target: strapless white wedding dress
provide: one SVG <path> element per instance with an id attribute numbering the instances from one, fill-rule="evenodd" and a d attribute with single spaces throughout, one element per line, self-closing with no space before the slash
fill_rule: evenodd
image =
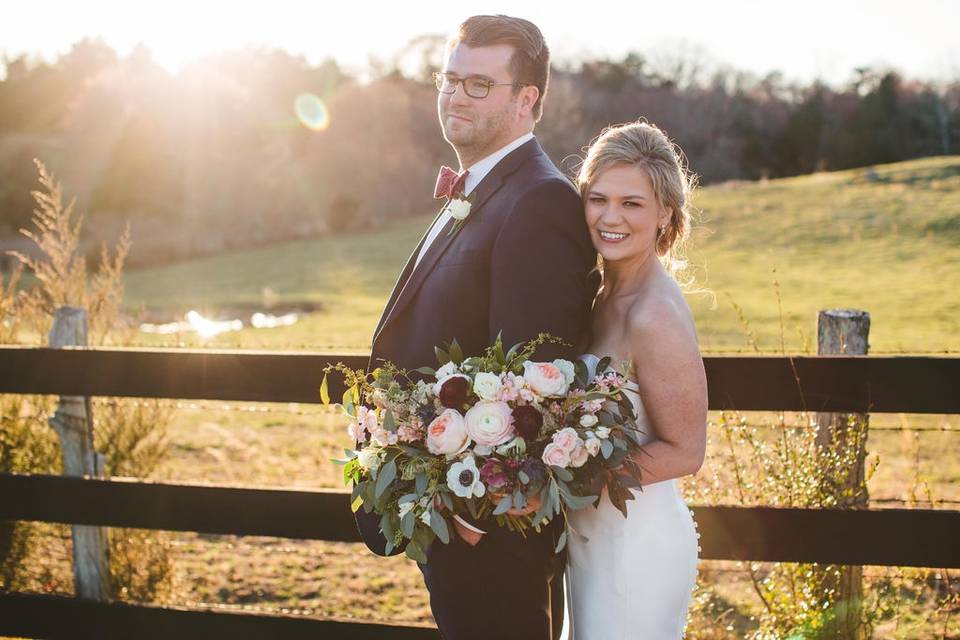
<path id="1" fill-rule="evenodd" d="M 574 534 L 568 535 L 567 597 L 567 626 L 570 640 L 676 640 L 683 637 L 697 574 L 699 536 L 691 512 L 681 496 L 675 479 L 643 486 L 643 490 L 633 490 L 635 499 L 627 502 L 628 514 L 627 519 L 614 507 L 604 491 L 597 508 L 589 507 L 568 514 L 570 526 L 587 540 Z M 637 385 L 628 388 L 642 432 L 641 443 L 654 440 L 647 415 L 640 399 Z M 590 353 L 581 357 L 592 375 L 595 371 L 600 359 Z"/>

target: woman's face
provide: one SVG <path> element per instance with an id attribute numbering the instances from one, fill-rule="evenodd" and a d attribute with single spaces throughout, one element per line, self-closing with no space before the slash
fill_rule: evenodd
<path id="1" fill-rule="evenodd" d="M 655 196 L 651 179 L 645 170 L 635 165 L 621 163 L 611 166 L 598 175 L 585 195 L 585 215 L 594 246 L 607 263 L 641 258 L 655 252 L 658 226 L 667 224 L 670 211 L 659 205 Z"/>

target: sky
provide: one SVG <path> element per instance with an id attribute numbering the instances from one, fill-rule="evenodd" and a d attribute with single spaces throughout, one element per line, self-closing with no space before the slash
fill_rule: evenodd
<path id="1" fill-rule="evenodd" d="M 425 33 L 447 34 L 464 18 L 475 13 L 505 13 L 530 19 L 540 26 L 557 61 L 574 61 L 587 57 L 620 57 L 632 49 L 653 58 L 684 52 L 720 64 L 762 75 L 774 70 L 799 81 L 818 79 L 834 84 L 848 80 L 857 66 L 894 67 L 913 79 L 960 79 L 960 0 L 810 0 L 790 3 L 774 0 L 688 0 L 684 2 L 642 2 L 618 0 L 592 0 L 588 3 L 475 1 L 421 3 L 372 0 L 342 3 L 277 0 L 226 3 L 207 0 L 124 1 L 88 0 L 54 0 L 30 2 L 20 0 L 15 8 L 5 8 L 0 19 L 0 51 L 11 57 L 25 52 L 51 60 L 83 37 L 100 37 L 123 55 L 142 42 L 158 62 L 172 71 L 205 54 L 251 45 L 282 48 L 315 62 L 332 56 L 347 69 L 361 70 L 373 55 L 386 60 L 412 38 Z"/>

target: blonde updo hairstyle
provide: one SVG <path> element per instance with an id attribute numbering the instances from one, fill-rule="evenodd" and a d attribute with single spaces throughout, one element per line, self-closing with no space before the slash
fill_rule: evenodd
<path id="1" fill-rule="evenodd" d="M 663 231 L 658 231 L 655 249 L 657 255 L 670 274 L 679 281 L 685 274 L 687 264 L 683 257 L 683 250 L 691 228 L 690 198 L 697 181 L 696 176 L 688 171 L 682 152 L 657 126 L 641 121 L 607 127 L 589 147 L 577 177 L 577 185 L 583 199 L 599 175 L 611 167 L 620 164 L 634 165 L 645 171 L 651 181 L 655 196 L 659 204 L 670 211 L 670 218 Z M 691 280 L 680 283 L 690 285 Z"/>

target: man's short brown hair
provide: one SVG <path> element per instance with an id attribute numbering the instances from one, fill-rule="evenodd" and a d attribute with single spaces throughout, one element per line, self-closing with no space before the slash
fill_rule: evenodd
<path id="1" fill-rule="evenodd" d="M 539 96 L 533 107 L 533 114 L 536 121 L 540 120 L 549 77 L 549 50 L 538 27 L 528 20 L 502 15 L 478 15 L 469 18 L 461 24 L 458 31 L 450 40 L 449 49 L 461 44 L 471 47 L 478 47 L 505 44 L 512 46 L 514 51 L 510 61 L 509 68 L 515 82 L 536 86 L 539 91 Z"/>

